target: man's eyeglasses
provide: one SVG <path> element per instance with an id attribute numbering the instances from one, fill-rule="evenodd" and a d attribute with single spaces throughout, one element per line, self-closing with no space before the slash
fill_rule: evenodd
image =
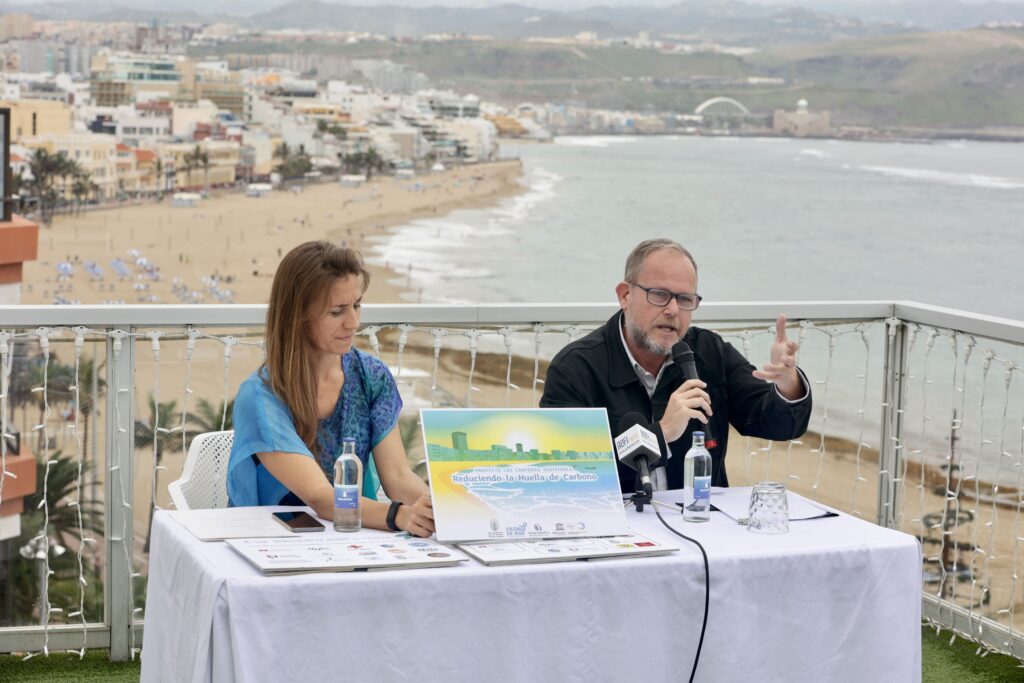
<path id="1" fill-rule="evenodd" d="M 697 309 L 702 299 L 701 296 L 695 293 L 675 293 L 659 288 L 650 288 L 642 286 L 634 282 L 628 283 L 646 292 L 647 301 L 651 304 L 660 307 L 666 307 L 674 297 L 680 309 L 686 311 L 692 311 Z"/>

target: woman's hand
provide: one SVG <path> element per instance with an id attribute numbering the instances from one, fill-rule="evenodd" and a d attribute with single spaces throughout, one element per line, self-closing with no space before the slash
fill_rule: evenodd
<path id="1" fill-rule="evenodd" d="M 395 522 L 399 528 L 413 535 L 421 537 L 429 537 L 435 532 L 433 511 L 430 494 L 420 496 L 413 504 L 403 504 L 397 512 Z"/>

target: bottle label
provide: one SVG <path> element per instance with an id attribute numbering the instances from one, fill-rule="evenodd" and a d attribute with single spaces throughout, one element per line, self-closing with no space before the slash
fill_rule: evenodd
<path id="1" fill-rule="evenodd" d="M 334 505 L 336 509 L 352 510 L 358 508 L 359 496 L 359 487 L 355 485 L 336 485 L 334 488 Z"/>
<path id="2" fill-rule="evenodd" d="M 710 503 L 710 497 L 711 477 L 707 476 L 702 477 L 694 477 L 694 500 L 698 502 Z"/>

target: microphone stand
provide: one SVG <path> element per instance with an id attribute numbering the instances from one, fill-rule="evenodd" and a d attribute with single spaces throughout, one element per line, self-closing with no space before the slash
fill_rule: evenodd
<path id="1" fill-rule="evenodd" d="M 633 504 L 638 512 L 642 512 L 645 505 L 652 505 L 652 492 L 643 486 L 641 481 L 639 473 L 636 478 L 636 490 L 629 499 Z"/>

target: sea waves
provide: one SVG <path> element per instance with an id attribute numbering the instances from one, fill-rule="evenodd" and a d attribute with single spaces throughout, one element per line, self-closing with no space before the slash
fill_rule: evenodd
<path id="1" fill-rule="evenodd" d="M 1024 189 L 1024 181 L 1001 177 L 978 174 L 950 172 L 926 169 L 885 166 L 863 165 L 856 168 L 866 171 L 906 179 L 946 185 L 979 188 L 987 188 L 1003 190 L 1017 190 Z"/>

